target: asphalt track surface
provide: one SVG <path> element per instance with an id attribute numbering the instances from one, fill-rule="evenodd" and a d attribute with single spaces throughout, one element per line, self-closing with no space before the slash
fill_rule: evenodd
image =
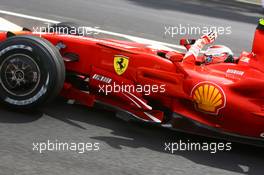
<path id="1" fill-rule="evenodd" d="M 178 151 L 174 155 L 164 151 L 164 142 L 179 142 L 180 140 L 194 142 L 223 142 L 221 141 L 177 132 L 144 124 L 127 122 L 118 119 L 109 111 L 98 109 L 89 109 L 76 105 L 67 105 L 64 100 L 58 99 L 39 110 L 39 112 L 23 114 L 0 108 L 0 175 L 63 174 L 81 175 L 92 174 L 181 174 L 209 174 L 263 174 L 264 169 L 263 154 L 263 149 L 240 144 L 232 144 L 232 151 L 213 154 L 208 152 L 190 151 Z M 160 41 L 177 44 L 179 38 L 172 38 L 164 35 L 164 25 L 210 25 L 214 24 L 232 27 L 232 35 L 220 37 L 217 42 L 232 47 L 237 54 L 243 49 L 250 50 L 254 30 L 261 9 L 257 6 L 244 4 L 237 4 L 232 1 L 214 1 L 218 3 L 207 1 L 189 1 L 169 0 L 165 2 L 161 1 L 147 0 L 143 1 L 137 0 L 117 0 L 113 1 L 103 0 L 86 1 L 82 0 L 75 0 L 66 2 L 62 0 L 44 1 L 24 0 L 23 2 L 18 0 L 0 0 L 0 9 L 61 21 L 75 21 L 88 26 L 98 26 L 103 29 Z M 42 154 L 32 150 L 32 142 L 43 142 L 48 140 L 66 142 L 98 142 L 101 150 L 88 152 L 81 154 L 72 151 L 60 152 L 46 152 Z M 42 24 L 36 21 L 31 21 L 6 15 L 0 16 L 24 26 L 32 26 Z"/>

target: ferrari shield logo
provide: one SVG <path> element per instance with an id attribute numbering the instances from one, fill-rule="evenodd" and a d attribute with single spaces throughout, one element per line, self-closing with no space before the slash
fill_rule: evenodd
<path id="1" fill-rule="evenodd" d="M 118 75 L 122 75 L 127 69 L 128 67 L 129 61 L 128 57 L 123 56 L 119 55 L 118 55 L 114 57 L 114 67 L 115 71 Z"/>

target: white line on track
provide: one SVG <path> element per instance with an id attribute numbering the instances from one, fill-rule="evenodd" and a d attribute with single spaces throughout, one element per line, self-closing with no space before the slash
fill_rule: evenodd
<path id="1" fill-rule="evenodd" d="M 35 20 L 49 23 L 61 23 L 58 21 L 52 20 L 43 18 L 37 17 L 32 16 L 19 13 L 13 12 L 2 10 L 0 10 L 0 13 L 8 15 L 13 16 L 19 17 L 27 19 Z"/>
<path id="2" fill-rule="evenodd" d="M 11 31 L 19 31 L 23 29 L 19 26 L 6 20 L 6 19 L 0 17 L 0 31 L 5 31 L 7 29 Z"/>
<path id="3" fill-rule="evenodd" d="M 135 36 L 128 35 L 114 32 L 108 31 L 105 30 L 92 28 L 94 31 L 105 34 L 121 37 L 140 43 L 148 44 L 151 45 L 151 48 L 162 49 L 167 50 L 171 50 L 178 49 L 185 50 L 185 48 L 183 46 L 177 45 L 172 44 L 158 41 L 147 39 Z M 52 20 L 44 18 L 38 17 L 33 16 L 19 13 L 9 11 L 1 10 L 0 9 L 0 13 L 8 15 L 22 18 L 27 19 L 39 21 L 47 23 L 60 23 L 60 21 Z M 0 28 L 3 28 L 1 27 L 2 23 L 0 23 Z M 5 27 L 7 26 L 2 26 Z M 175 49 L 172 49 L 173 48 Z"/>
<path id="4" fill-rule="evenodd" d="M 241 2 L 255 5 L 261 5 L 261 0 L 236 0 L 237 2 Z"/>

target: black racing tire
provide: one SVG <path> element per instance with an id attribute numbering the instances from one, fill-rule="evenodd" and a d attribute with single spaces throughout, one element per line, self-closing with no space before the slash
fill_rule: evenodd
<path id="1" fill-rule="evenodd" d="M 62 23 L 54 24 L 46 28 L 43 32 L 53 33 L 66 34 L 73 35 L 82 36 L 84 35 L 83 31 L 79 31 L 80 25 L 77 24 L 72 22 L 60 22 Z"/>
<path id="2" fill-rule="evenodd" d="M 23 109 L 32 109 L 43 105 L 57 97 L 63 86 L 65 78 L 65 68 L 63 60 L 57 48 L 48 41 L 42 38 L 28 35 L 27 36 L 21 35 L 23 36 L 15 36 L 9 38 L 0 44 L 0 103 L 10 108 Z"/>

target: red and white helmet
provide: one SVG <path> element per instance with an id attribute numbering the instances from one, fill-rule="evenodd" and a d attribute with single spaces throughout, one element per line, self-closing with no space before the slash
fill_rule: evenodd
<path id="1" fill-rule="evenodd" d="M 214 45 L 212 46 L 211 46 L 206 50 L 204 54 L 205 58 L 204 59 L 206 64 L 211 64 L 227 62 L 234 62 L 233 53 L 230 48 L 227 47 L 223 45 Z"/>

